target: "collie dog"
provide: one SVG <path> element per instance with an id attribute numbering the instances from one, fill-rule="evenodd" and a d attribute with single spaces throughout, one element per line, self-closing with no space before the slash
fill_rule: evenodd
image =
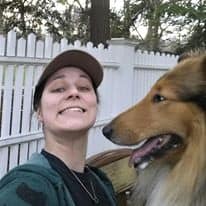
<path id="1" fill-rule="evenodd" d="M 179 61 L 175 67 L 160 78 L 154 85 L 146 96 L 140 102 L 119 115 L 103 128 L 103 134 L 111 141 L 119 145 L 133 146 L 134 148 L 130 158 L 130 163 L 137 169 L 138 177 L 137 182 L 131 196 L 132 206 L 206 206 L 206 53 L 195 55 L 187 55 Z"/>

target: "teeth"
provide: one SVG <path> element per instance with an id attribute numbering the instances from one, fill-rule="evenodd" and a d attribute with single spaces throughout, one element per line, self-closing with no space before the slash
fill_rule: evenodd
<path id="1" fill-rule="evenodd" d="M 143 170 L 144 169 L 149 165 L 149 162 L 147 161 L 145 162 L 144 162 L 139 165 L 138 164 L 138 168 Z"/>
<path id="2" fill-rule="evenodd" d="M 136 158 L 134 162 L 136 164 L 138 164 L 141 160 L 141 158 Z"/>
<path id="3" fill-rule="evenodd" d="M 163 142 L 164 141 L 162 137 L 159 137 L 158 140 L 157 146 L 161 146 L 161 145 Z"/>
<path id="4" fill-rule="evenodd" d="M 60 113 L 67 111 L 71 111 L 80 112 L 84 112 L 84 110 L 82 108 L 78 107 L 69 107 L 71 108 L 67 108 L 63 111 Z"/>
<path id="5" fill-rule="evenodd" d="M 69 108 L 66 110 L 77 111 L 83 112 L 84 111 L 80 108 Z"/>

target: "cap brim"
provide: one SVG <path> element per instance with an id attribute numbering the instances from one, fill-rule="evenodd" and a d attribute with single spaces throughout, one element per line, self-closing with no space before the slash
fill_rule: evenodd
<path id="1" fill-rule="evenodd" d="M 92 56 L 88 53 L 80 50 L 68 50 L 56 56 L 46 67 L 42 75 L 42 79 L 40 79 L 40 81 L 44 81 L 47 79 L 54 73 L 60 69 L 66 67 L 71 66 L 76 67 L 81 69 L 86 73 L 88 74 L 92 81 L 96 89 L 100 84 L 103 78 L 103 71 L 102 67 L 98 61 Z"/>

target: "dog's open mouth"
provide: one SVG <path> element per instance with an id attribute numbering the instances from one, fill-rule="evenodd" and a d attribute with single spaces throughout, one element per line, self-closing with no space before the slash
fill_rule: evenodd
<path id="1" fill-rule="evenodd" d="M 134 150 L 130 158 L 130 164 L 133 164 L 135 168 L 142 169 L 144 169 L 149 163 L 155 159 L 159 158 L 163 156 L 167 153 L 167 151 L 174 149 L 182 145 L 183 141 L 181 137 L 175 134 L 162 134 L 164 135 L 160 135 L 148 138 L 142 141 L 137 145 L 137 149 L 134 149 Z"/>

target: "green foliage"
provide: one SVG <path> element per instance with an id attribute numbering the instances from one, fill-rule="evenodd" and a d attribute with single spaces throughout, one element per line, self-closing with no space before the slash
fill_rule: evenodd
<path id="1" fill-rule="evenodd" d="M 187 36 L 184 39 L 184 43 L 180 43 L 179 47 L 177 47 L 176 51 L 177 53 L 181 53 L 190 50 L 201 49 L 205 49 L 206 47 L 206 0 L 200 0 L 193 4 L 192 6 L 192 4 L 186 8 L 186 15 L 187 17 L 184 23 L 190 25 L 190 29 Z"/>
<path id="2" fill-rule="evenodd" d="M 109 15 L 110 19 L 110 37 L 122 37 L 136 39 L 139 43 L 139 48 L 156 51 L 171 51 L 179 53 L 189 49 L 202 47 L 206 47 L 206 0 L 124 0 L 124 7 L 119 10 L 111 10 Z M 84 42 L 90 40 L 91 27 L 90 23 L 91 5 L 91 0 L 59 0 L 55 1 L 51 0 L 1 0 L 0 11 L 0 32 L 7 32 L 13 28 L 22 36 L 32 32 L 40 36 L 45 33 L 51 33 L 56 40 L 65 37 L 70 41 L 78 39 Z M 146 33 L 144 36 L 139 28 L 143 25 L 146 29 Z M 57 4 L 62 8 L 60 10 Z M 96 18 L 100 18 L 98 15 Z"/>
<path id="3" fill-rule="evenodd" d="M 80 37 L 86 36 L 86 32 L 87 28 L 85 30 L 85 24 L 88 24 L 88 19 L 82 18 L 81 10 L 76 5 L 67 3 L 63 0 L 60 2 L 64 3 L 64 10 L 59 10 L 53 0 L 39 0 L 35 1 L 29 0 L 3 0 L 1 7 L 3 16 L 0 18 L 1 26 L 0 31 L 6 33 L 12 29 L 16 30 L 20 36 L 25 36 L 30 33 L 34 33 L 38 36 L 42 36 L 45 33 L 49 33 L 53 35 L 54 39 L 58 40 L 63 37 L 70 39 L 71 41 Z"/>
<path id="4" fill-rule="evenodd" d="M 42 32 L 42 27 L 46 21 L 51 21 L 51 18 L 55 19 L 55 22 L 59 17 L 59 15 L 56 15 L 55 11 L 55 7 L 54 3 L 50 0 L 40 0 L 36 2 L 27 0 L 23 1 L 24 0 L 4 0 L 2 4 L 3 6 L 3 15 L 2 19 L 3 23 L 3 28 L 0 29 L 7 33 L 10 30 L 15 28 L 19 33 L 21 35 L 27 35 L 27 34 L 32 32 L 37 34 L 41 34 L 43 31 Z"/>

